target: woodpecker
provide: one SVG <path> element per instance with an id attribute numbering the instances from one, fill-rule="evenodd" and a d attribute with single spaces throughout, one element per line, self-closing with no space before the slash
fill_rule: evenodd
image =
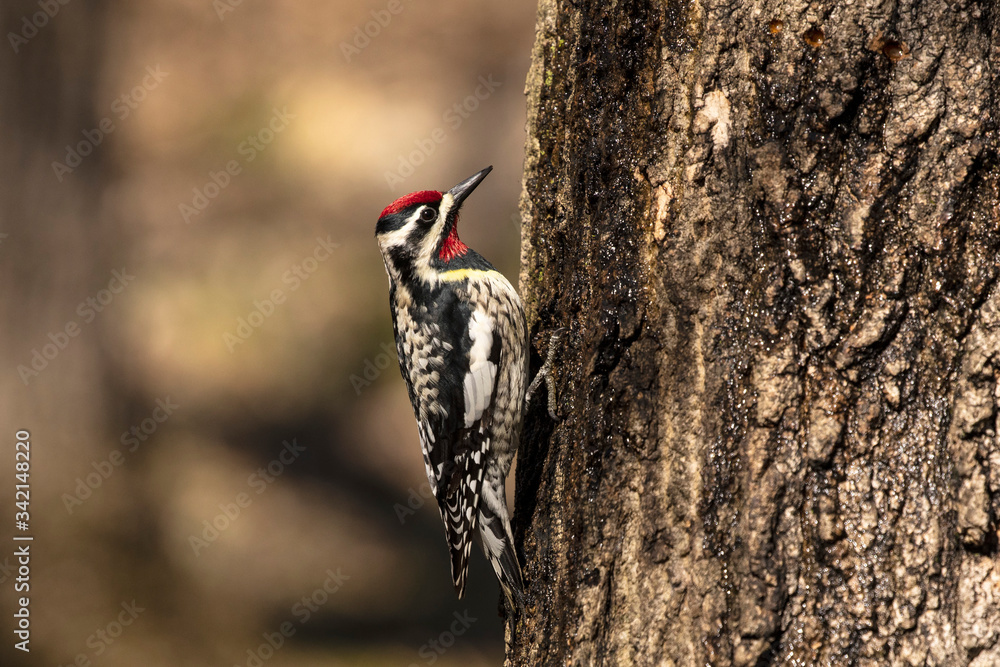
<path id="1" fill-rule="evenodd" d="M 477 542 L 494 569 L 510 610 L 523 606 L 522 575 L 513 544 L 504 484 L 519 443 L 528 371 L 526 353 L 526 322 L 521 300 L 509 281 L 480 255 L 460 241 L 457 228 L 461 204 L 493 168 L 489 166 L 445 192 L 418 191 L 399 198 L 383 210 L 376 224 L 376 235 L 389 280 L 389 298 L 399 363 L 416 419 L 426 473 L 441 514 L 450 551 L 452 579 L 459 599 L 464 595 L 472 540 Z"/>

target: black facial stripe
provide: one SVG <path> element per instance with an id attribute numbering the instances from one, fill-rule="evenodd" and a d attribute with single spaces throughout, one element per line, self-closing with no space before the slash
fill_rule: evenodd
<path id="1" fill-rule="evenodd" d="M 418 204 L 379 219 L 376 226 L 376 236 L 381 234 L 398 230 L 405 226 L 412 216 L 417 216 L 415 221 L 417 228 L 422 228 L 426 231 L 436 223 L 438 219 L 437 214 L 431 220 L 425 220 L 419 217 L 420 213 L 423 209 L 429 209 L 437 212 L 437 208 L 436 204 Z"/>
<path id="2" fill-rule="evenodd" d="M 425 224 L 421 224 L 418 220 L 418 223 L 413 229 L 407 237 L 407 245 L 415 250 L 420 247 L 421 242 L 427 235 L 430 229 Z"/>
<path id="3" fill-rule="evenodd" d="M 376 225 L 376 235 L 395 231 L 402 228 L 406 223 L 413 210 L 405 210 L 398 213 L 392 214 L 379 219 Z"/>
<path id="4" fill-rule="evenodd" d="M 401 266 L 408 263 L 409 258 L 405 247 L 398 246 L 387 249 L 388 258 L 397 266 Z"/>

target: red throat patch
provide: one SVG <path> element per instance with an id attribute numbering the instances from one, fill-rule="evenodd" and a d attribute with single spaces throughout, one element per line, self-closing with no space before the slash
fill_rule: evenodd
<path id="1" fill-rule="evenodd" d="M 464 255 L 469 249 L 458 237 L 457 226 L 458 220 L 457 217 L 448 235 L 442 245 L 439 255 L 440 260 L 447 262 L 458 256 Z"/>
<path id="2" fill-rule="evenodd" d="M 380 219 L 388 215 L 394 214 L 412 205 L 419 204 L 438 203 L 442 198 L 442 193 L 437 191 L 417 191 L 404 196 L 397 199 L 384 209 L 380 215 Z"/>

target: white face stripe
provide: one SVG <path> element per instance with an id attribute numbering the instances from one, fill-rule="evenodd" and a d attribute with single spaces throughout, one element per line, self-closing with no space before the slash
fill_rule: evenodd
<path id="1" fill-rule="evenodd" d="M 415 264 L 415 272 L 419 278 L 432 285 L 436 284 L 438 279 L 438 273 L 430 268 L 431 263 L 434 257 L 434 253 L 439 243 L 448 214 L 454 203 L 454 198 L 450 193 L 445 193 L 439 205 L 439 217 L 421 242 Z"/>
<path id="2" fill-rule="evenodd" d="M 405 247 L 408 243 L 408 237 L 414 230 L 418 224 L 419 216 L 425 206 L 419 206 L 399 229 L 377 235 L 377 239 L 383 258 L 387 274 L 390 276 L 390 284 L 396 272 L 388 258 L 390 251 L 395 248 Z"/>
<path id="3" fill-rule="evenodd" d="M 431 285 L 438 284 L 438 272 L 430 268 L 437 248 L 441 239 L 448 214 L 454 204 L 454 198 L 450 193 L 445 193 L 438 206 L 439 215 L 436 221 L 419 242 L 417 246 L 413 269 L 418 278 Z M 417 207 L 403 225 L 398 229 L 378 235 L 377 239 L 386 265 L 387 272 L 391 272 L 390 263 L 386 258 L 390 250 L 403 247 L 409 245 L 411 236 L 418 227 L 420 214 L 424 208 L 432 205 L 428 204 Z"/>
<path id="4" fill-rule="evenodd" d="M 402 227 L 398 229 L 378 235 L 378 240 L 380 247 L 384 252 L 390 248 L 402 246 L 406 244 L 407 238 L 416 226 L 423 205 L 413 212 Z"/>

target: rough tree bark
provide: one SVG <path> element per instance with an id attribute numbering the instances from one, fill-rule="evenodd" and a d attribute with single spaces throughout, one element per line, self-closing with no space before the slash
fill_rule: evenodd
<path id="1" fill-rule="evenodd" d="M 508 665 L 1000 665 L 1000 450 L 996 428 L 1000 353 L 1000 175 L 997 126 L 1000 77 L 1000 7 L 977 1 L 605 2 L 542 0 L 527 91 L 529 109 L 521 283 L 534 341 L 544 351 L 549 331 L 568 326 L 555 366 L 559 420 L 551 422 L 538 399 L 529 414 L 517 472 L 516 528 L 531 602 L 512 632 Z"/>

